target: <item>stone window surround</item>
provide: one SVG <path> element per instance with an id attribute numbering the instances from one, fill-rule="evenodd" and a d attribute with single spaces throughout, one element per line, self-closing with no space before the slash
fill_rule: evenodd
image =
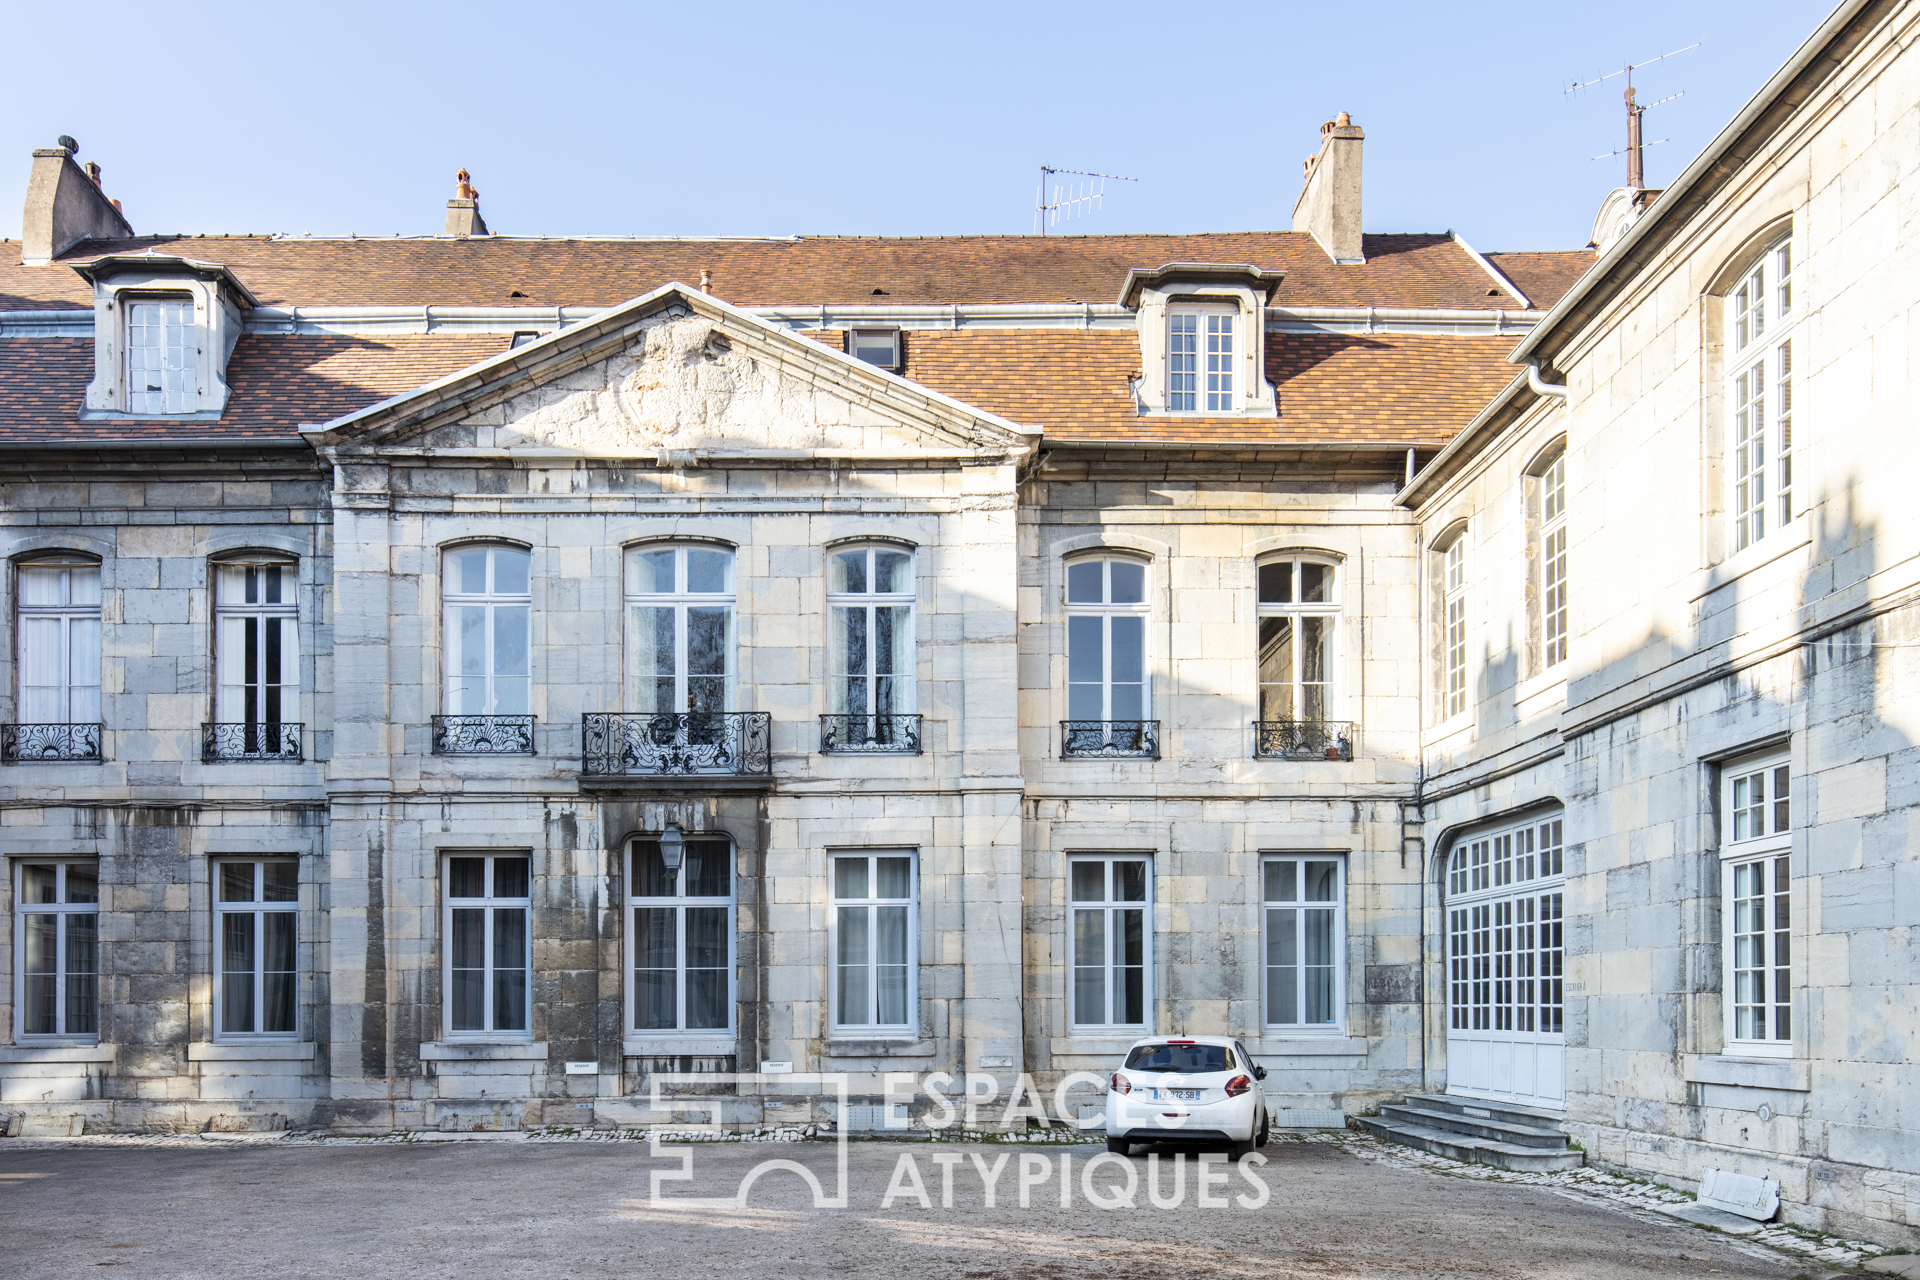
<path id="1" fill-rule="evenodd" d="M 1161 898 L 1157 877 L 1166 871 L 1158 850 L 1081 848 L 1066 850 L 1060 860 L 1063 911 L 1064 1036 L 1056 1038 L 1078 1046 L 1066 1052 L 1090 1052 L 1085 1046 L 1090 1042 L 1108 1043 L 1123 1039 L 1128 1047 L 1137 1039 L 1158 1034 L 1157 941 L 1160 931 L 1157 915 Z M 1081 862 L 1108 864 L 1107 877 L 1112 878 L 1111 863 L 1135 860 L 1146 863 L 1145 886 L 1146 898 L 1139 905 L 1144 917 L 1143 994 L 1143 1024 L 1095 1023 L 1075 1021 L 1078 1013 L 1075 985 L 1074 918 L 1077 904 L 1072 891 L 1072 867 Z M 1087 909 L 1105 909 L 1109 922 L 1116 906 L 1125 906 L 1108 897 L 1103 903 L 1086 903 Z M 1103 967 L 1110 985 L 1116 966 L 1110 952 Z M 1113 993 L 1108 989 L 1107 998 L 1111 1002 Z"/>
<path id="2" fill-rule="evenodd" d="M 13 902 L 13 980 L 11 984 L 13 1045 L 18 1049 L 92 1048 L 101 1044 L 98 1031 L 82 1033 L 59 1032 L 39 1034 L 23 1031 L 26 1007 L 26 957 L 27 935 L 24 918 L 30 914 L 91 914 L 95 916 L 96 1027 L 105 1001 L 98 993 L 103 945 L 99 937 L 98 918 L 110 904 L 99 901 L 99 855 L 82 853 L 36 854 L 20 853 L 7 858 L 4 868 Z M 28 865 L 89 866 L 95 868 L 96 902 L 89 904 L 74 904 L 63 901 L 53 904 L 30 904 L 24 901 L 24 866 Z M 59 950 L 57 981 L 65 985 L 67 957 L 63 936 Z M 55 1057 L 55 1061 L 102 1060 L 91 1057 Z"/>
<path id="3" fill-rule="evenodd" d="M 828 1034 L 824 1041 L 824 1053 L 830 1057 L 874 1056 L 871 1047 L 883 1044 L 916 1043 L 923 1041 L 920 970 L 923 961 L 920 896 L 924 889 L 923 849 L 915 844 L 863 846 L 832 846 L 825 850 L 827 920 L 825 962 L 826 989 L 822 1002 L 826 1006 Z M 878 858 L 908 856 L 911 882 L 907 902 L 906 1023 L 901 1025 L 869 1024 L 841 1024 L 838 993 L 839 911 L 842 900 L 837 897 L 834 883 L 835 860 L 842 857 Z M 890 901 L 869 896 L 866 900 L 844 900 L 850 905 L 885 905 Z"/>
<path id="4" fill-rule="evenodd" d="M 1287 546 L 1249 556 L 1255 567 L 1254 613 L 1256 618 L 1255 673 L 1256 686 L 1260 685 L 1258 628 L 1260 620 L 1269 617 L 1285 617 L 1297 620 L 1305 615 L 1333 618 L 1332 657 L 1327 671 L 1324 719 L 1342 719 L 1344 692 L 1350 684 L 1343 676 L 1347 628 L 1346 623 L 1348 576 L 1346 556 L 1341 552 L 1319 547 Z M 1296 600 L 1286 604 L 1264 604 L 1259 599 L 1258 570 L 1266 565 L 1293 562 L 1319 564 L 1333 570 L 1331 601 L 1324 604 L 1311 604 Z M 1260 690 L 1256 687 L 1254 699 L 1256 718 L 1260 713 Z M 1296 718 L 1305 719 L 1301 706 L 1296 704 Z M 1294 648 L 1300 648 L 1297 635 Z M 1303 658 L 1298 660 L 1304 670 Z"/>
<path id="5" fill-rule="evenodd" d="M 299 1043 L 304 984 L 299 961 L 304 908 L 301 898 L 306 887 L 302 882 L 292 902 L 270 905 L 259 900 L 223 902 L 220 896 L 220 876 L 223 865 L 258 865 L 274 862 L 294 864 L 297 883 L 304 880 L 312 861 L 295 854 L 250 853 L 214 853 L 206 857 L 212 922 L 208 971 L 213 981 L 208 1018 L 213 1038 L 206 1047 L 216 1050 L 206 1060 L 265 1060 L 285 1056 L 279 1050 Z M 264 910 L 291 915 L 295 922 L 294 1030 L 282 1032 L 229 1032 L 222 1029 L 224 997 L 224 916 L 230 912 L 254 915 Z M 310 1041 L 290 1057 L 312 1057 L 312 1046 Z M 256 932 L 255 947 L 264 945 Z"/>
<path id="6" fill-rule="evenodd" d="M 1526 605 L 1528 637 L 1525 659 L 1528 681 L 1544 684 L 1564 679 L 1567 659 L 1548 665 L 1545 653 L 1545 572 L 1544 542 L 1545 530 L 1543 478 L 1557 460 L 1563 463 L 1563 493 L 1570 491 L 1571 483 L 1565 479 L 1564 460 L 1569 457 L 1566 434 L 1560 433 L 1540 448 L 1522 472 L 1526 542 Z M 1560 529 L 1567 528 L 1564 502 L 1561 512 L 1556 518 Z M 1516 700 L 1524 700 L 1524 694 L 1516 692 Z M 1526 694 L 1534 692 L 1529 682 Z"/>
<path id="7" fill-rule="evenodd" d="M 1794 522 L 1792 484 L 1782 485 L 1779 469 L 1783 456 L 1790 457 L 1793 449 L 1781 447 L 1778 431 L 1782 412 L 1774 392 L 1797 378 L 1797 372 L 1782 373 L 1773 359 L 1782 343 L 1794 343 L 1803 309 L 1796 298 L 1783 317 L 1776 310 L 1781 285 L 1776 273 L 1780 253 L 1788 254 L 1790 281 L 1798 264 L 1791 225 L 1770 228 L 1765 243 L 1756 249 L 1750 243 L 1737 268 L 1725 274 L 1715 310 L 1719 312 L 1719 379 L 1724 402 L 1721 413 L 1722 454 L 1725 471 L 1726 536 L 1729 555 L 1761 543 Z M 1737 411 L 1735 379 L 1757 365 L 1766 372 L 1759 400 L 1762 426 L 1764 494 L 1759 503 L 1762 532 L 1742 545 L 1739 529 L 1743 514 L 1738 505 L 1737 438 L 1734 416 Z M 1756 272 L 1762 273 L 1762 298 L 1759 305 L 1766 326 L 1746 349 L 1734 350 L 1735 311 L 1739 289 Z M 1789 510 L 1783 514 L 1780 507 L 1783 486 Z M 1797 362 L 1804 369 L 1804 347 Z"/>
<path id="8" fill-rule="evenodd" d="M 231 395 L 224 373 L 244 326 L 244 311 L 254 308 L 255 299 L 224 266 L 156 255 L 122 255 L 102 259 L 79 268 L 94 286 L 95 375 L 87 389 L 79 420 L 95 422 L 165 419 L 171 421 L 218 422 Z M 190 300 L 194 307 L 194 328 L 199 338 L 195 406 L 191 412 L 174 414 L 129 413 L 126 324 L 131 302 L 161 299 Z"/>
<path id="9" fill-rule="evenodd" d="M 450 1059 L 533 1056 L 526 1047 L 535 1043 L 533 1025 L 541 1007 L 533 997 L 533 935 L 536 916 L 533 907 L 541 877 L 530 847 L 524 844 L 472 843 L 442 846 L 435 849 L 439 935 L 437 939 L 442 1039 L 436 1043 L 448 1047 Z M 484 904 L 488 913 L 485 928 L 490 941 L 493 930 L 492 910 L 499 906 L 521 905 L 521 900 L 483 899 L 453 899 L 450 894 L 450 860 L 459 857 L 487 858 L 487 888 L 491 892 L 494 858 L 522 856 L 528 859 L 529 893 L 524 902 L 524 972 L 529 976 L 526 995 L 528 1027 L 520 1030 L 452 1030 L 452 915 L 456 901 Z M 483 970 L 489 976 L 482 993 L 488 1022 L 491 1018 L 494 965 Z M 512 1051 L 494 1054 L 459 1052 L 470 1049 L 508 1049 Z"/>
<path id="10" fill-rule="evenodd" d="M 1717 808 L 1711 822 L 1717 847 L 1720 905 L 1722 1044 L 1718 1057 L 1729 1059 L 1789 1059 L 1795 1057 L 1805 1013 L 1800 1001 L 1789 997 L 1794 1036 L 1786 1041 L 1735 1039 L 1733 867 L 1739 864 L 1786 855 L 1790 859 L 1790 904 L 1797 906 L 1804 893 L 1792 883 L 1801 879 L 1793 852 L 1793 810 L 1802 804 L 1800 783 L 1794 782 L 1789 793 L 1789 821 L 1787 829 L 1736 843 L 1732 838 L 1733 824 L 1732 792 L 1734 778 L 1764 771 L 1771 787 L 1775 768 L 1787 768 L 1790 778 L 1799 776 L 1785 740 L 1756 750 L 1746 749 L 1713 762 Z M 1798 956 L 1804 953 L 1804 935 L 1796 919 L 1789 926 L 1791 935 L 1802 940 L 1793 943 L 1790 955 L 1791 982 L 1797 992 L 1806 975 Z M 1770 795 L 1766 801 L 1769 811 L 1778 798 Z"/>
<path id="11" fill-rule="evenodd" d="M 737 1054 L 739 933 L 738 854 L 737 844 L 725 831 L 705 830 L 682 833 L 688 840 L 727 841 L 729 893 L 724 901 L 728 955 L 727 1027 L 689 1030 L 636 1028 L 634 1002 L 637 993 L 634 912 L 639 907 L 675 904 L 681 911 L 690 903 L 685 893 L 684 868 L 675 876 L 679 893 L 672 899 L 639 895 L 633 865 L 638 843 L 658 839 L 658 833 L 633 835 L 622 846 L 624 895 L 622 920 L 624 1013 L 623 1052 L 630 1056 L 679 1055 L 717 1056 Z M 717 906 L 723 903 L 719 898 L 692 899 L 694 905 Z M 684 915 L 678 926 L 677 948 L 684 949 Z M 686 969 L 684 958 L 676 958 L 677 977 L 683 980 Z M 683 995 L 676 997 L 681 1019 L 686 1016 Z"/>
<path id="12" fill-rule="evenodd" d="M 1262 851 L 1259 861 L 1260 934 L 1261 940 L 1260 989 L 1261 1037 L 1277 1040 L 1310 1040 L 1325 1037 L 1347 1038 L 1347 938 L 1350 860 L 1347 850 L 1322 851 Z M 1276 1023 L 1267 1021 L 1268 999 L 1268 940 L 1269 908 L 1308 905 L 1305 900 L 1296 898 L 1293 903 L 1273 903 L 1266 898 L 1265 869 L 1271 863 L 1288 862 L 1303 864 L 1309 861 L 1331 861 L 1337 864 L 1338 888 L 1332 907 L 1334 916 L 1333 957 L 1333 1021 L 1326 1023 Z"/>
<path id="13" fill-rule="evenodd" d="M 1471 593 L 1471 545 L 1466 540 L 1471 537 L 1471 520 L 1463 514 L 1446 523 L 1433 541 L 1426 557 L 1430 624 L 1429 678 L 1434 692 L 1433 711 L 1430 728 L 1447 733 L 1470 723 L 1476 709 L 1470 678 L 1462 710 L 1450 713 L 1448 709 L 1448 642 L 1447 607 L 1451 594 L 1447 588 L 1447 556 L 1456 544 L 1460 545 L 1467 563 L 1463 571 L 1468 577 L 1460 592 L 1463 596 Z M 1474 621 L 1469 607 L 1464 621 L 1470 638 Z M 1469 678 L 1471 665 L 1470 656 L 1467 662 Z"/>

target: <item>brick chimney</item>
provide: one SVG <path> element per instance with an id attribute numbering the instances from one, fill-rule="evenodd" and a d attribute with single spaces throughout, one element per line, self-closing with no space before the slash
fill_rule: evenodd
<path id="1" fill-rule="evenodd" d="M 1361 128 L 1352 124 L 1348 113 L 1343 112 L 1322 127 L 1319 153 L 1307 161 L 1304 184 L 1293 210 L 1293 231 L 1308 231 L 1337 264 L 1364 264 L 1362 237 L 1362 149 L 1365 135 Z"/>
<path id="2" fill-rule="evenodd" d="M 457 172 L 456 197 L 448 201 L 444 235 L 455 238 L 466 238 L 490 234 L 479 209 L 477 190 L 471 185 L 469 172 L 463 168 Z"/>
<path id="3" fill-rule="evenodd" d="M 58 147 L 34 150 L 23 216 L 21 259 L 26 265 L 44 265 L 82 240 L 133 238 L 133 230 L 115 203 L 106 198 L 98 182 L 98 165 L 84 171 L 72 158 L 79 146 L 71 138 L 63 136 Z"/>

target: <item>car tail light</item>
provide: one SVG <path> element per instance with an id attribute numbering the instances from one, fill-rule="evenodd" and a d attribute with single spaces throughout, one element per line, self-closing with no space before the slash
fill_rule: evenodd
<path id="1" fill-rule="evenodd" d="M 1230 1097 L 1235 1097 L 1245 1093 L 1251 1088 L 1252 1082 L 1249 1076 L 1243 1074 L 1237 1075 L 1225 1085 L 1225 1094 Z"/>
<path id="2" fill-rule="evenodd" d="M 1111 1082 L 1112 1091 L 1121 1094 L 1129 1094 L 1132 1088 L 1130 1080 L 1122 1074 L 1116 1072 L 1112 1075 Z"/>

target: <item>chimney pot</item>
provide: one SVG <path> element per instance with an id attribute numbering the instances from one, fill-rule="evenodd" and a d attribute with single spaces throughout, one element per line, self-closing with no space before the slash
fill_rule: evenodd
<path id="1" fill-rule="evenodd" d="M 456 174 L 456 197 L 448 201 L 444 235 L 454 238 L 466 238 L 490 234 L 478 206 L 478 191 L 471 185 L 469 172 L 462 167 Z"/>

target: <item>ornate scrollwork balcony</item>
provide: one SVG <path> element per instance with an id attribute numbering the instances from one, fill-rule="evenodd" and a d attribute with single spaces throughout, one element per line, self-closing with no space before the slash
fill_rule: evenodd
<path id="1" fill-rule="evenodd" d="M 921 750 L 921 716 L 917 714 L 822 714 L 821 718 L 821 754 L 919 754 Z"/>
<path id="2" fill-rule="evenodd" d="M 7 764 L 69 762 L 99 763 L 102 759 L 103 726 L 98 723 L 35 723 L 0 725 L 0 761 Z"/>
<path id="3" fill-rule="evenodd" d="M 437 755 L 535 755 L 533 736 L 535 717 L 528 715 L 437 715 L 432 717 L 432 753 Z"/>
<path id="4" fill-rule="evenodd" d="M 1350 761 L 1353 757 L 1354 722 L 1323 720 L 1255 721 L 1255 759 L 1332 760 Z"/>
<path id="5" fill-rule="evenodd" d="M 203 723 L 202 759 L 204 763 L 257 761 L 298 762 L 303 761 L 302 738 L 303 725 L 299 723 L 210 723 Z"/>
<path id="6" fill-rule="evenodd" d="M 1159 759 L 1158 720 L 1105 721 L 1089 720 L 1066 720 L 1061 722 L 1062 739 L 1061 758 L 1112 758 Z"/>
<path id="7" fill-rule="evenodd" d="M 587 713 L 583 715 L 583 773 L 590 776 L 771 778 L 770 712 L 683 712 L 679 713 Z"/>

